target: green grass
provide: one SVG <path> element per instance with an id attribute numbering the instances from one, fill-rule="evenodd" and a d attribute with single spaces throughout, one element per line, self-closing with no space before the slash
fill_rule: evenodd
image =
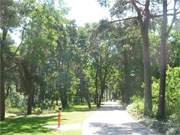
<path id="1" fill-rule="evenodd" d="M 45 134 L 50 135 L 54 135 L 58 134 L 63 135 L 81 135 L 81 129 L 77 130 L 63 131 L 57 131 L 44 128 L 43 126 L 48 125 L 56 125 L 57 123 L 57 113 L 52 113 L 48 114 L 35 115 L 25 116 L 19 116 L 11 117 L 11 115 L 8 117 L 7 117 L 5 121 L 1 122 L 0 123 L 0 134 L 5 135 L 43 135 Z M 95 107 L 91 110 L 88 109 L 86 105 L 75 105 L 68 109 L 61 112 L 61 124 L 75 124 L 82 123 L 92 112 L 92 110 L 95 110 Z"/>

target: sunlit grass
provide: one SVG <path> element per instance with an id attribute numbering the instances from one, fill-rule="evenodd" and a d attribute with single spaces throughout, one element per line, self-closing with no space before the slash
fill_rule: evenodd
<path id="1" fill-rule="evenodd" d="M 48 114 L 33 115 L 27 116 L 17 116 L 9 115 L 9 117 L 7 117 L 5 121 L 1 122 L 0 123 L 0 134 L 7 135 L 45 135 L 43 134 L 54 135 L 58 134 L 65 135 L 81 135 L 81 129 L 65 131 L 57 131 L 44 128 L 43 126 L 48 125 L 56 125 L 57 123 L 57 113 L 50 113 Z M 88 109 L 87 105 L 75 105 L 68 109 L 61 112 L 61 123 L 62 125 L 67 124 L 82 124 L 82 123 L 92 112 L 93 109 L 94 111 L 95 110 L 95 106 L 93 106 L 92 111 Z"/>

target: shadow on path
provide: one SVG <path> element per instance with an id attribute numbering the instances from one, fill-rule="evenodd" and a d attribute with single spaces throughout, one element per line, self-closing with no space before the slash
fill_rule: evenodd
<path id="1" fill-rule="evenodd" d="M 116 111 L 125 110 L 123 107 L 119 106 L 112 106 L 104 105 L 103 107 L 98 109 L 98 111 Z"/>
<path id="2" fill-rule="evenodd" d="M 114 102 L 107 102 L 103 104 L 101 108 L 99 108 L 95 114 L 85 121 L 83 128 L 83 135 L 156 135 L 153 131 L 146 127 L 140 124 L 132 118 L 122 106 L 118 105 L 118 103 Z"/>
<path id="3" fill-rule="evenodd" d="M 114 104 L 114 102 L 110 102 L 106 103 L 103 103 L 102 106 L 97 110 L 100 111 L 116 111 L 125 110 L 125 108 L 124 107 L 117 104 Z"/>
<path id="4" fill-rule="evenodd" d="M 90 123 L 90 126 L 94 127 L 98 130 L 93 134 L 100 135 L 128 135 L 132 134 L 137 135 L 149 135 L 150 133 L 152 134 L 150 130 L 142 126 L 141 126 L 134 122 L 125 123 L 117 125 L 117 124 L 100 123 L 95 122 L 97 123 Z"/>

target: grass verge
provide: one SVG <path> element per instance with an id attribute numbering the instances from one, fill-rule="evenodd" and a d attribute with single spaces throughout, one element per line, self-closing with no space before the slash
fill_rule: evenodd
<path id="1" fill-rule="evenodd" d="M 48 125 L 56 125 L 57 123 L 57 113 L 51 113 L 49 114 L 45 114 L 35 115 L 25 116 L 7 117 L 5 121 L 1 122 L 0 123 L 0 134 L 5 135 L 42 135 L 46 134 L 49 135 L 73 135 L 81 135 L 81 129 L 75 130 L 63 131 L 57 131 L 44 128 L 43 126 Z M 86 105 L 75 105 L 68 109 L 61 112 L 61 124 L 76 124 L 81 123 L 91 114 L 92 114 L 92 110 L 94 110 L 95 110 L 95 107 L 91 108 L 93 109 L 91 110 L 88 109 Z"/>

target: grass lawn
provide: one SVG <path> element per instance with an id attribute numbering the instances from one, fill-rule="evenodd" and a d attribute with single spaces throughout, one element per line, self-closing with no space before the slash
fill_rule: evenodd
<path id="1" fill-rule="evenodd" d="M 35 115 L 25 116 L 7 117 L 5 121 L 1 122 L 0 123 L 0 134 L 5 135 L 45 135 L 43 134 L 51 135 L 55 135 L 59 134 L 64 135 L 81 135 L 81 129 L 77 130 L 61 131 L 57 131 L 44 128 L 43 126 L 48 125 L 53 125 L 57 124 L 57 113 L 50 113 L 52 114 L 47 114 Z M 94 105 L 91 111 L 87 108 L 87 105 L 76 105 L 72 107 L 62 112 L 61 113 L 61 124 L 75 124 L 82 123 L 92 112 L 92 110 L 96 110 Z"/>

